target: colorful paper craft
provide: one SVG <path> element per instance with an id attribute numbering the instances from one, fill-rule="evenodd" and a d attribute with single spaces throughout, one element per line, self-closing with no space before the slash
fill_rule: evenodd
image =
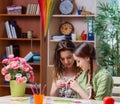
<path id="1" fill-rule="evenodd" d="M 40 9 L 40 13 L 41 17 L 39 18 L 41 18 L 42 26 L 42 31 L 44 35 L 44 37 L 46 37 L 48 29 L 50 22 L 51 18 L 54 8 L 56 0 L 38 0 L 39 5 Z"/>

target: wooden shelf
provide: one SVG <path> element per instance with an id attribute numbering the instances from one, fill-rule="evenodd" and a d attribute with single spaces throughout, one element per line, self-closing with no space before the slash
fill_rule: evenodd
<path id="1" fill-rule="evenodd" d="M 38 38 L 10 38 L 12 39 L 8 38 L 0 38 L 0 40 L 8 40 L 6 41 L 10 40 L 11 42 L 11 40 L 20 41 L 40 41 L 40 39 Z"/>
<path id="2" fill-rule="evenodd" d="M 40 66 L 40 63 L 34 62 L 27 62 L 31 65 Z"/>
<path id="3" fill-rule="evenodd" d="M 0 14 L 1 17 L 40 17 L 40 15 L 32 14 Z"/>
<path id="4" fill-rule="evenodd" d="M 0 85 L 0 87 L 5 87 L 9 88 L 11 86 L 7 85 L 3 84 L 4 85 Z"/>
<path id="5" fill-rule="evenodd" d="M 76 18 L 89 17 L 95 17 L 95 15 L 63 15 L 56 14 L 52 15 L 52 17 L 61 18 L 59 17 L 64 18 L 62 17 L 66 18 L 64 17 L 74 18 L 72 17 Z"/>
<path id="6" fill-rule="evenodd" d="M 74 41 L 71 41 L 75 43 L 85 42 L 94 43 L 96 41 L 92 40 L 94 41 L 86 40 L 78 40 Z M 58 42 L 60 41 L 50 40 L 50 42 Z"/>

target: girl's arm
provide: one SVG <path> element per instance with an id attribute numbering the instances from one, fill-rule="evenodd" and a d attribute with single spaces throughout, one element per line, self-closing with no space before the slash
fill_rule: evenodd
<path id="1" fill-rule="evenodd" d="M 97 79 L 97 83 L 96 87 L 97 89 L 96 93 L 95 100 L 104 100 L 102 99 L 106 96 L 111 96 L 112 89 L 113 83 L 113 81 L 111 75 L 107 74 L 102 74 L 101 77 L 97 78 L 95 79 Z"/>
<path id="2" fill-rule="evenodd" d="M 59 94 L 58 90 L 59 91 L 56 85 L 56 82 L 53 80 L 51 89 L 50 94 L 50 96 L 58 96 L 58 92 Z"/>
<path id="3" fill-rule="evenodd" d="M 59 92 L 59 89 L 65 87 L 66 83 L 62 80 L 56 80 L 58 81 L 53 80 L 51 89 L 50 94 L 50 96 L 58 96 Z"/>
<path id="4" fill-rule="evenodd" d="M 79 94 L 82 99 L 89 99 L 89 95 L 84 91 L 76 80 L 71 80 L 69 84 L 69 87 L 73 90 Z"/>

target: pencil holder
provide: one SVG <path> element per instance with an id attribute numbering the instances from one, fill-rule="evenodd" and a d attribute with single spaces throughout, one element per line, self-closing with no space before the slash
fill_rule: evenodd
<path id="1" fill-rule="evenodd" d="M 43 104 L 44 94 L 35 94 L 33 95 L 34 99 L 34 104 Z"/>
<path id="2" fill-rule="evenodd" d="M 78 11 L 78 15 L 80 15 L 82 11 L 81 9 L 78 9 L 77 13 Z"/>

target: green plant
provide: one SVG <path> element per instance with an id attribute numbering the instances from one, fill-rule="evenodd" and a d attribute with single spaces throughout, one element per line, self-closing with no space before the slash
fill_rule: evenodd
<path id="1" fill-rule="evenodd" d="M 99 46 L 96 48 L 100 51 L 98 59 L 100 64 L 105 67 L 110 71 L 111 71 L 113 75 L 115 75 L 120 76 L 120 10 L 117 4 L 117 3 L 112 4 L 112 5 L 108 3 L 98 2 L 98 8 L 99 12 L 96 17 L 95 20 L 95 27 L 94 25 L 95 32 L 99 39 Z"/>

